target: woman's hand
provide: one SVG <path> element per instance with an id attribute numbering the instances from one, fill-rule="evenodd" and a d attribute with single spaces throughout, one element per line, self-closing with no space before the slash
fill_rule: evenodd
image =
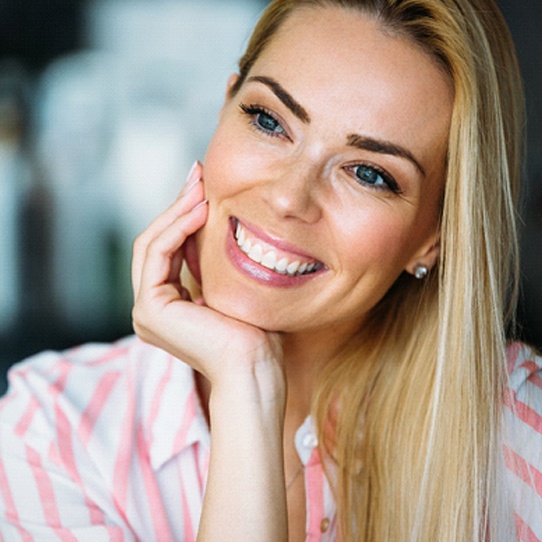
<path id="1" fill-rule="evenodd" d="M 180 271 L 185 256 L 184 251 L 186 240 L 203 226 L 207 220 L 208 204 L 205 199 L 201 165 L 196 162 L 189 175 L 185 187 L 174 204 L 155 220 L 134 242 L 132 275 L 135 303 L 133 313 L 134 330 L 143 340 L 164 349 L 189 364 L 208 379 L 213 387 L 253 372 L 255 368 L 272 371 L 266 376 L 273 377 L 272 387 L 282 380 L 280 339 L 277 334 L 269 333 L 219 313 L 199 302 L 193 303 L 187 289 L 181 284 Z"/>
<path id="2" fill-rule="evenodd" d="M 135 241 L 133 259 L 133 283 L 135 302 L 133 313 L 134 330 L 142 339 L 164 349 L 189 364 L 210 381 L 211 461 L 197 542 L 231 541 L 258 542 L 282 542 L 288 538 L 282 440 L 286 391 L 282 363 L 282 351 L 279 337 L 219 313 L 199 302 L 193 302 L 181 283 L 180 272 L 185 255 L 186 241 L 205 224 L 209 207 L 205 199 L 201 165 L 196 164 L 191 171 L 185 187 L 174 204 L 154 221 Z"/>

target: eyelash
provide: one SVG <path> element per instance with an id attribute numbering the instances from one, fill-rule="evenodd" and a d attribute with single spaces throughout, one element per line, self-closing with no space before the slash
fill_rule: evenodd
<path id="1" fill-rule="evenodd" d="M 272 112 L 261 106 L 252 104 L 245 104 L 241 103 L 239 106 L 243 114 L 249 117 L 251 127 L 270 137 L 288 137 L 281 123 Z M 364 167 L 372 170 L 382 177 L 386 186 L 376 185 L 366 182 L 359 178 L 355 179 L 357 183 L 372 190 L 383 191 L 389 191 L 394 194 L 398 195 L 402 193 L 400 188 L 394 178 L 383 169 L 375 165 L 366 163 L 358 163 L 354 165 L 344 168 L 356 177 L 354 170 L 355 168 Z M 281 133 L 277 133 L 267 130 L 258 123 L 257 119 L 258 115 L 265 115 L 273 120 L 284 131 Z"/>
<path id="2" fill-rule="evenodd" d="M 379 185 L 372 185 L 371 183 L 365 182 L 360 178 L 356 178 L 355 181 L 362 186 L 366 186 L 370 189 L 380 191 L 389 191 L 396 195 L 402 194 L 401 190 L 394 178 L 383 169 L 375 165 L 367 163 L 358 163 L 354 165 L 344 168 L 356 177 L 357 177 L 354 170 L 356 168 L 366 168 L 375 172 L 383 179 L 385 186 Z"/>
<path id="3" fill-rule="evenodd" d="M 250 125 L 267 136 L 274 137 L 288 137 L 284 128 L 281 123 L 272 112 L 261 106 L 250 104 L 249 105 L 241 103 L 239 106 L 242 112 L 250 118 Z M 258 123 L 257 119 L 258 115 L 265 115 L 275 121 L 282 130 L 282 133 L 275 133 L 265 129 Z"/>

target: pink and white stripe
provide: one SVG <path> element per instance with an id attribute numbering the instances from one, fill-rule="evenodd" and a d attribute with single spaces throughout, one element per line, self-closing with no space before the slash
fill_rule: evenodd
<path id="1" fill-rule="evenodd" d="M 209 435 L 197 403 L 192 372 L 188 367 L 163 352 L 145 345 L 133 337 L 112 345 L 86 345 L 61 354 L 46 352 L 10 371 L 10 391 L 0 404 L 0 540 L 35 542 L 54 540 L 76 542 L 81 540 L 140 541 L 194 540 L 198 524 L 209 452 Z"/>
<path id="2" fill-rule="evenodd" d="M 61 354 L 47 352 L 11 369 L 9 394 L 0 401 L 0 542 L 82 541 L 143 542 L 161 541 L 195 542 L 209 462 L 210 434 L 197 395 L 193 373 L 189 367 L 160 350 L 131 337 L 111 345 L 85 345 Z M 504 456 L 514 502 L 518 541 L 542 542 L 542 360 L 519 345 L 509 348 L 510 384 L 506 394 Z M 305 469 L 305 485 L 307 497 L 307 540 L 311 542 L 331 542 L 336 540 L 336 512 L 332 494 L 319 459 L 311 420 L 307 419 L 296 435 L 296 445 Z"/>
<path id="3" fill-rule="evenodd" d="M 542 364 L 542 358 L 536 355 L 528 348 L 519 344 L 514 344 L 508 350 L 509 371 L 510 371 L 508 386 L 505 391 L 504 431 L 505 439 L 503 447 L 504 460 L 510 485 L 510 495 L 514 509 L 518 540 L 522 542 L 542 542 Z"/>

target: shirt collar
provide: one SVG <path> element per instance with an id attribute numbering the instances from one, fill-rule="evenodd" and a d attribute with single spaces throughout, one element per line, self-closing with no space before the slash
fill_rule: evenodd
<path id="1" fill-rule="evenodd" d="M 140 342 L 134 353 L 140 362 L 144 360 L 145 381 L 155 375 L 159 376 L 152 386 L 146 387 L 145 382 L 141 383 L 144 390 L 149 389 L 149 400 L 141 399 L 150 406 L 142 417 L 151 465 L 154 470 L 158 470 L 166 463 L 179 454 L 198 443 L 206 448 L 210 448 L 210 431 L 197 393 L 194 370 L 185 363 L 162 350 Z M 154 400 L 158 406 L 153 408 Z"/>

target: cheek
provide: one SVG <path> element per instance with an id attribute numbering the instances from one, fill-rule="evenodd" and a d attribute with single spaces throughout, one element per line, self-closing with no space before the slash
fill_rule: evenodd
<path id="1" fill-rule="evenodd" d="M 426 237 L 428 230 L 424 223 L 423 227 L 411 213 L 383 212 L 379 205 L 372 208 L 367 207 L 362 211 L 343 218 L 337 227 L 341 229 L 341 241 L 343 260 L 341 267 L 352 270 L 354 275 L 358 274 L 363 275 L 368 272 L 374 273 L 376 281 L 392 282 L 399 276 L 418 248 Z"/>
<path id="2" fill-rule="evenodd" d="M 214 198 L 223 199 L 261 184 L 266 181 L 275 177 L 278 169 L 283 161 L 283 155 L 270 148 L 268 142 L 262 142 L 243 125 L 226 119 L 217 129 L 209 145 L 204 162 L 204 181 L 206 189 L 206 196 L 210 201 Z"/>
<path id="3" fill-rule="evenodd" d="M 221 198 L 235 192 L 243 187 L 255 173 L 258 162 L 254 152 L 248 152 L 248 146 L 234 131 L 223 129 L 219 127 L 211 141 L 206 154 L 203 168 L 207 199 Z"/>
<path id="4" fill-rule="evenodd" d="M 206 154 L 203 167 L 203 176 L 206 195 L 207 199 L 211 200 L 222 195 L 222 192 L 227 192 L 228 181 L 232 176 L 232 160 L 234 160 L 235 154 L 233 150 L 221 142 L 220 133 L 218 131 L 211 141 Z"/>

